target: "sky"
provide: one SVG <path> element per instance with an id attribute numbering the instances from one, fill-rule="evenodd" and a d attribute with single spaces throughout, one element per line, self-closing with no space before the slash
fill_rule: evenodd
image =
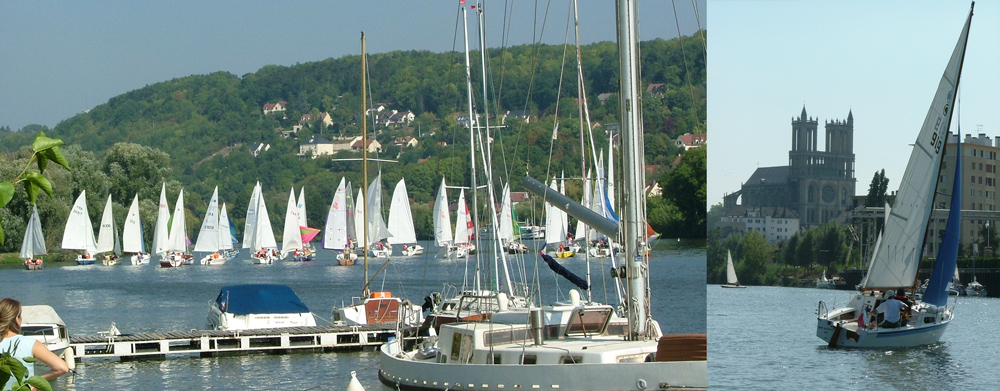
<path id="1" fill-rule="evenodd" d="M 909 154 L 946 65 L 954 49 L 970 9 L 970 2 L 914 1 L 869 2 L 865 1 L 708 1 L 708 19 L 712 26 L 708 48 L 708 205 L 720 204 L 725 194 L 736 192 L 758 167 L 786 166 L 791 145 L 791 118 L 800 116 L 804 104 L 808 116 L 819 121 L 817 150 L 824 150 L 824 121 L 845 120 L 853 112 L 856 194 L 865 195 L 875 172 L 885 168 L 891 192 L 898 188 Z M 1000 136 L 1000 116 L 996 115 L 1000 99 L 1000 3 L 983 1 L 976 3 L 958 94 L 960 101 L 950 132 L 956 133 L 959 116 L 962 134 Z"/>
<path id="2" fill-rule="evenodd" d="M 33 123 L 51 127 L 68 118 L 123 93 L 173 78 L 224 71 L 241 76 L 269 65 L 290 65 L 360 54 L 360 31 L 366 34 L 368 54 L 402 50 L 429 50 L 437 53 L 464 49 L 459 23 L 459 0 L 307 1 L 273 2 L 228 0 L 204 2 L 140 2 L 120 0 L 63 1 L 0 1 L 0 96 L 0 125 L 16 130 Z M 504 19 L 509 20 L 507 46 L 534 43 L 540 35 L 542 43 L 561 44 L 565 41 L 570 0 L 532 1 L 491 1 L 480 7 L 486 10 L 487 47 L 500 47 L 504 39 Z M 675 8 L 683 36 L 694 32 L 706 23 L 705 0 L 687 1 L 640 1 L 639 6 L 640 40 L 676 37 Z M 581 42 L 586 43 L 616 40 L 615 5 L 611 1 L 580 1 L 579 9 Z M 469 12 L 470 34 L 477 34 L 475 14 Z M 467 9 L 477 1 L 468 0 Z M 474 40 L 469 48 L 479 48 Z"/>

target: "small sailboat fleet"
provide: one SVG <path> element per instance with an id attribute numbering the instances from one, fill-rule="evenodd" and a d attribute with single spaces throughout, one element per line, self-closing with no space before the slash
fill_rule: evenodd
<path id="1" fill-rule="evenodd" d="M 891 212 L 887 205 L 885 229 L 877 240 L 871 264 L 861 284 L 861 291 L 843 307 L 829 308 L 823 300 L 819 302 L 816 335 L 833 347 L 904 347 L 937 343 L 953 318 L 954 305 L 948 306 L 948 285 L 954 274 L 959 243 L 962 189 L 962 160 L 961 143 L 957 144 L 953 187 L 950 196 L 950 210 L 945 231 L 926 291 L 921 299 L 915 298 L 916 278 L 936 192 L 941 164 L 944 147 L 948 137 L 973 13 L 971 9 L 915 142 Z M 873 317 L 876 313 L 884 314 L 884 319 Z"/>
<path id="2" fill-rule="evenodd" d="M 19 254 L 20 258 L 25 260 L 25 268 L 28 270 L 42 270 L 44 262 L 40 256 L 47 254 L 45 243 L 37 207 L 36 205 L 32 205 L 32 214 L 27 225 Z"/>
<path id="3" fill-rule="evenodd" d="M 738 279 L 736 275 L 731 253 L 730 251 L 727 251 L 727 284 L 720 286 L 723 288 L 747 288 L 744 286 L 740 285 Z"/>

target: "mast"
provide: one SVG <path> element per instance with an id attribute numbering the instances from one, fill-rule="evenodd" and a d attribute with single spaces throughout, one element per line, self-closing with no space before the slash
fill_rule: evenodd
<path id="1" fill-rule="evenodd" d="M 366 55 L 365 36 L 363 31 L 361 34 L 361 62 L 362 76 L 361 91 L 362 111 L 361 109 L 362 150 L 363 180 L 363 189 L 367 189 L 368 185 L 367 168 L 367 132 L 366 123 L 367 119 L 366 104 Z M 364 275 L 363 296 L 367 298 L 370 294 L 368 274 L 369 274 L 368 267 L 368 230 L 366 223 L 363 235 L 363 259 Z M 369 215 L 369 211 L 366 202 L 364 209 L 365 218 L 367 219 Z M 370 198 L 370 195 L 365 196 Z"/>
<path id="2" fill-rule="evenodd" d="M 475 135 L 474 124 L 475 120 L 472 101 L 473 97 L 469 51 L 467 20 L 467 10 L 462 6 L 463 22 L 465 29 L 465 67 L 467 83 L 467 106 L 469 115 L 470 157 L 471 188 L 473 192 L 473 201 L 474 219 L 478 224 L 478 210 L 476 201 L 475 190 L 477 186 L 476 182 L 475 145 Z M 481 289 L 479 259 L 477 255 L 475 278 L 475 290 Z"/>
<path id="3" fill-rule="evenodd" d="M 574 23 L 576 51 L 578 94 L 580 98 L 578 108 L 580 127 L 581 174 L 583 177 L 583 187 L 588 186 L 586 162 L 586 147 L 584 130 L 585 124 L 589 129 L 589 111 L 584 109 L 586 105 L 585 101 L 586 97 L 584 83 L 579 34 L 579 25 L 577 1 L 573 0 Z M 580 247 L 584 249 L 584 253 L 586 268 L 586 281 L 588 286 L 591 286 L 591 271 L 589 247 L 590 243 L 588 235 L 584 236 L 584 246 Z M 592 289 L 587 290 L 588 301 L 592 301 Z M 574 240 L 579 240 L 579 238 L 574 238 Z M 589 232 L 589 229 L 584 231 Z"/>
<path id="4" fill-rule="evenodd" d="M 620 85 L 623 156 L 628 157 L 624 168 L 626 209 L 622 220 L 624 233 L 624 262 L 627 266 L 626 270 L 628 298 L 626 302 L 629 314 L 630 339 L 639 339 L 644 337 L 648 315 L 646 310 L 647 302 L 645 279 L 647 273 L 644 255 L 639 251 L 640 243 L 645 242 L 644 177 L 644 157 L 643 136 L 641 126 L 641 103 L 638 91 L 638 58 L 636 4 L 630 0 L 619 0 L 617 6 L 619 56 L 621 73 Z"/>

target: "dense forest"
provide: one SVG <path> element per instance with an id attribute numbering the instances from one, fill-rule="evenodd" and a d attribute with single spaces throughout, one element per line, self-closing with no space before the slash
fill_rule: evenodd
<path id="1" fill-rule="evenodd" d="M 271 66 L 240 76 L 224 72 L 178 78 L 126 92 L 84 113 L 66 119 L 52 129 L 34 124 L 15 131 L 0 126 L 0 178 L 11 178 L 23 169 L 30 154 L 29 146 L 39 131 L 67 143 L 63 150 L 72 170 L 55 167 L 46 171 L 55 189 L 54 197 L 39 196 L 38 205 L 48 245 L 56 249 L 73 199 L 86 189 L 90 216 L 96 221 L 110 193 L 117 222 L 123 219 L 132 196 L 139 195 L 147 243 L 151 239 L 160 187 L 165 182 L 170 205 L 183 187 L 189 235 L 194 238 L 213 188 L 219 186 L 220 202 L 226 202 L 235 225 L 240 228 L 254 183 L 260 182 L 273 219 L 282 219 L 289 189 L 305 187 L 309 225 L 322 228 L 336 186 L 344 176 L 359 188 L 364 176 L 358 160 L 360 153 L 345 149 L 331 156 L 299 156 L 300 146 L 315 136 L 344 143 L 361 134 L 361 86 L 360 55 L 287 66 Z M 612 42 L 582 46 L 582 66 L 593 136 L 582 136 L 574 61 L 563 62 L 564 46 L 526 45 L 488 51 L 490 102 L 483 107 L 481 73 L 472 71 L 476 113 L 489 112 L 493 175 L 497 192 L 509 179 L 513 191 L 522 191 L 519 179 L 526 174 L 542 181 L 556 177 L 582 178 L 581 162 L 594 166 L 590 142 L 601 158 L 621 160 L 621 156 L 607 151 L 609 134 L 613 134 L 619 110 L 617 47 Z M 393 161 L 370 164 L 369 179 L 381 172 L 386 198 L 401 177 L 406 180 L 419 239 L 430 237 L 432 200 L 443 175 L 451 186 L 470 184 L 469 130 L 458 122 L 467 111 L 464 54 L 403 51 L 368 55 L 369 107 L 378 102 L 390 110 L 411 111 L 416 119 L 405 125 L 376 126 L 371 115 L 366 120 L 369 132 L 384 148 L 370 157 Z M 705 34 L 689 37 L 641 42 L 641 59 L 647 182 L 658 182 L 664 194 L 649 196 L 649 222 L 667 237 L 705 237 L 705 146 L 686 152 L 674 142 L 683 133 L 705 133 L 706 101 Z M 0 214 L 7 239 L 0 252 L 17 251 L 31 207 L 21 191 Z M 516 213 L 521 221 L 541 225 L 540 202 L 535 198 L 518 206 Z M 582 180 L 567 181 L 567 196 L 581 198 Z M 264 104 L 287 101 L 286 111 L 263 115 Z M 395 141 L 404 136 L 415 137 L 419 143 L 413 147 L 398 146 Z M 510 111 L 527 111 L 529 120 L 503 119 Z M 334 124 L 326 126 L 316 119 L 327 112 Z M 250 148 L 261 142 L 269 147 L 253 155 Z M 483 197 L 479 203 L 483 217 L 489 205 Z M 313 120 L 299 121 L 307 113 Z M 453 204 L 458 194 L 449 194 Z"/>

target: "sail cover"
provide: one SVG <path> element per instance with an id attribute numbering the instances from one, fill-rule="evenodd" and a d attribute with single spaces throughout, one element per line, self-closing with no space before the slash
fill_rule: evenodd
<path id="1" fill-rule="evenodd" d="M 920 131 L 915 142 L 891 212 L 888 216 L 881 243 L 877 249 L 871 266 L 862 284 L 865 289 L 883 289 L 913 286 L 921 256 L 926 227 L 931 211 L 940 165 L 940 158 L 949 128 L 966 46 L 972 13 L 971 12 L 964 26 L 957 44 L 942 77 Z"/>

